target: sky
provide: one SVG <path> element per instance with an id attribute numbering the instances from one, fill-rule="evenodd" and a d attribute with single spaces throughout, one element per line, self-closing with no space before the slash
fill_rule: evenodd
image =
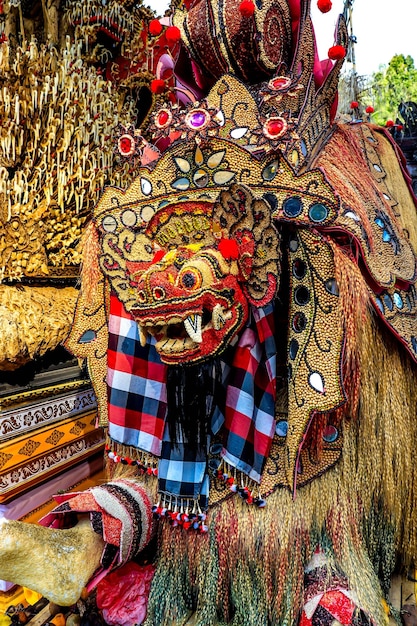
<path id="1" fill-rule="evenodd" d="M 352 22 L 353 34 L 357 40 L 355 47 L 356 70 L 359 75 L 370 75 L 379 70 L 380 66 L 387 66 L 391 58 L 397 54 L 411 55 L 417 68 L 417 0 L 353 0 Z M 321 14 L 316 7 L 316 0 L 312 0 L 312 16 L 315 27 L 320 59 L 326 58 L 328 49 L 333 43 L 334 31 L 338 16 L 343 10 L 343 0 L 333 0 L 333 8 L 328 14 Z M 144 3 L 152 7 L 158 15 L 162 15 L 170 3 L 166 0 L 145 0 Z M 345 70 L 353 69 L 350 64 L 345 64 Z"/>

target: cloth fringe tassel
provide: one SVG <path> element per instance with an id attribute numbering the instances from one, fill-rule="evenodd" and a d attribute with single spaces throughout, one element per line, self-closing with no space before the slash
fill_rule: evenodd
<path id="1" fill-rule="evenodd" d="M 116 442 L 112 440 L 107 435 L 105 446 L 105 450 L 106 472 L 109 478 L 113 478 L 121 475 L 126 476 L 127 474 L 131 476 L 136 474 L 140 476 L 144 475 L 153 476 L 157 476 L 158 472 L 158 458 L 131 446 L 127 446 Z M 131 468 L 127 472 L 122 468 Z"/>

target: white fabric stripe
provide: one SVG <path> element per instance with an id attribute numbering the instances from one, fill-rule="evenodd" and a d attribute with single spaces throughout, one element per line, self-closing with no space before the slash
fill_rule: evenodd
<path id="1" fill-rule="evenodd" d="M 142 533 L 139 544 L 139 551 L 143 549 L 149 541 L 151 537 L 153 529 L 152 518 L 152 506 L 151 501 L 145 489 L 133 480 L 123 479 L 113 484 L 122 483 L 124 488 L 135 500 L 138 504 L 141 512 Z"/>

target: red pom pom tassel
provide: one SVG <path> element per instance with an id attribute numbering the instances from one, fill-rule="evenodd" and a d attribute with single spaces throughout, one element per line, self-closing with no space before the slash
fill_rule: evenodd
<path id="1" fill-rule="evenodd" d="M 218 250 L 226 260 L 234 259 L 234 260 L 238 259 L 239 255 L 239 249 L 236 241 L 233 239 L 222 238 L 218 244 Z"/>
<path id="2" fill-rule="evenodd" d="M 160 35 L 163 29 L 163 27 L 161 23 L 158 19 L 154 19 L 150 21 L 148 28 L 149 32 L 151 36 L 156 36 Z"/>
<path id="3" fill-rule="evenodd" d="M 318 0 L 317 5 L 318 9 L 323 13 L 325 13 L 329 12 L 332 8 L 332 4 L 331 0 Z"/>
<path id="4" fill-rule="evenodd" d="M 156 95 L 162 94 L 165 90 L 166 86 L 164 80 L 160 79 L 155 79 L 151 81 L 150 88 L 152 93 Z"/>
<path id="5" fill-rule="evenodd" d="M 367 114 L 371 114 L 374 113 L 374 107 L 372 106 L 367 106 L 365 110 Z"/>
<path id="6" fill-rule="evenodd" d="M 255 10 L 255 6 L 253 1 L 251 0 L 242 0 L 242 1 L 239 6 L 239 10 L 242 16 L 247 18 L 252 16 L 254 14 Z"/>
<path id="7" fill-rule="evenodd" d="M 339 45 L 334 45 L 336 46 L 333 46 L 329 49 L 328 54 L 329 59 L 334 60 L 342 60 L 346 55 L 346 50 L 343 46 Z"/>
<path id="8" fill-rule="evenodd" d="M 350 108 L 353 110 L 354 110 L 358 109 L 359 105 L 360 104 L 356 101 L 352 101 L 350 104 Z"/>
<path id="9" fill-rule="evenodd" d="M 165 35 L 168 45 L 172 45 L 178 42 L 181 38 L 181 33 L 178 27 L 174 26 L 170 26 L 166 29 L 165 34 Z"/>

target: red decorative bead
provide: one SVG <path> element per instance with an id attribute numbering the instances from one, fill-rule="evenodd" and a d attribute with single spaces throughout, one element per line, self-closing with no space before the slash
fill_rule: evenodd
<path id="1" fill-rule="evenodd" d="M 328 57 L 332 60 L 342 60 L 346 55 L 346 50 L 344 46 L 338 45 L 336 45 L 331 47 L 328 51 Z"/>
<path id="2" fill-rule="evenodd" d="M 367 114 L 372 114 L 374 111 L 374 107 L 372 106 L 367 106 L 365 110 Z"/>
<path id="3" fill-rule="evenodd" d="M 152 92 L 156 95 L 162 94 L 165 90 L 166 84 L 165 86 L 165 81 L 161 79 L 155 79 L 151 81 L 150 88 Z"/>
<path id="4" fill-rule="evenodd" d="M 350 104 L 350 108 L 354 110 L 354 109 L 358 109 L 359 105 L 357 101 L 352 101 Z"/>
<path id="5" fill-rule="evenodd" d="M 168 44 L 171 45 L 177 43 L 181 38 L 181 33 L 178 27 L 174 26 L 170 26 L 166 29 L 165 34 L 165 36 Z"/>
<path id="6" fill-rule="evenodd" d="M 245 17 L 250 17 L 254 14 L 255 10 L 255 6 L 253 1 L 251 0 L 244 0 L 240 3 L 239 8 L 239 10 L 242 16 Z"/>
<path id="7" fill-rule="evenodd" d="M 151 36 L 157 36 L 161 34 L 163 27 L 159 20 L 158 19 L 154 19 L 150 21 L 148 29 Z"/>
<path id="8" fill-rule="evenodd" d="M 405 127 L 401 124 L 397 124 L 396 128 L 398 129 L 396 130 L 402 131 L 404 128 Z"/>
<path id="9" fill-rule="evenodd" d="M 317 5 L 318 9 L 323 13 L 326 13 L 330 11 L 332 7 L 332 3 L 331 0 L 318 0 Z"/>
<path id="10" fill-rule="evenodd" d="M 386 127 L 390 128 L 394 126 L 394 121 L 390 119 L 386 121 Z"/>

